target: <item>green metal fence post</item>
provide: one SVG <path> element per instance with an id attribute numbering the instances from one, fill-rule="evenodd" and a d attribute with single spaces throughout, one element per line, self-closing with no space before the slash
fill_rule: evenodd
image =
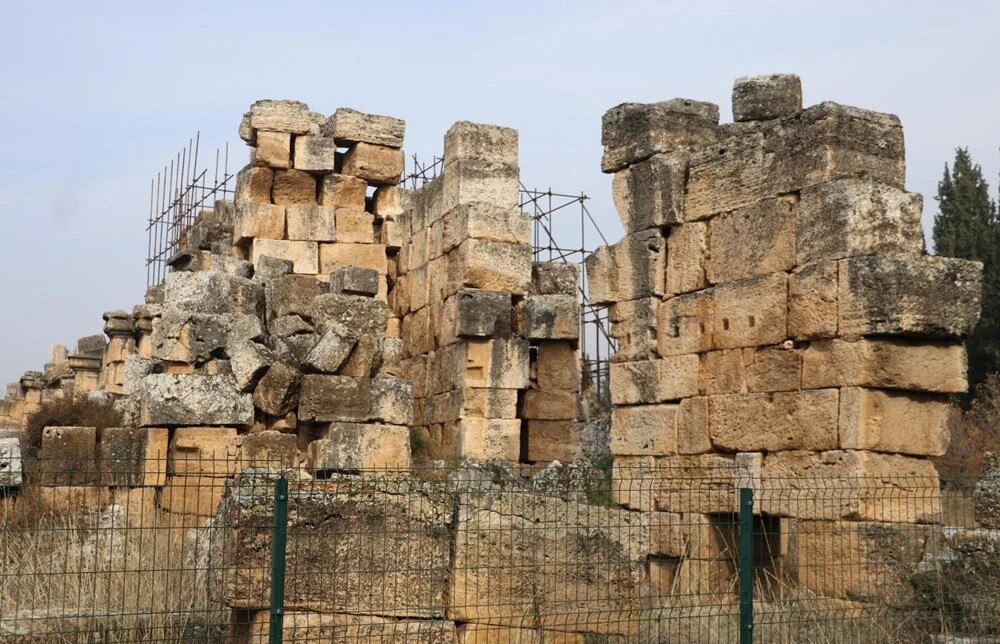
<path id="1" fill-rule="evenodd" d="M 283 644 L 283 626 L 285 581 L 286 563 L 287 529 L 288 481 L 283 476 L 274 482 L 271 574 L 270 603 L 269 644 Z"/>
<path id="2" fill-rule="evenodd" d="M 753 488 L 739 488 L 739 536 L 738 559 L 739 609 L 739 644 L 753 644 L 753 557 L 754 545 L 753 522 Z"/>

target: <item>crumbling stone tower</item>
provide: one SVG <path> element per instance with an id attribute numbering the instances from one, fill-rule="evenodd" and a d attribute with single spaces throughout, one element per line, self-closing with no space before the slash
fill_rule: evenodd
<path id="1" fill-rule="evenodd" d="M 826 102 L 803 110 L 798 77 L 780 75 L 736 80 L 733 95 L 734 123 L 719 125 L 716 105 L 681 99 L 652 104 L 623 103 L 603 115 L 604 172 L 613 173 L 613 199 L 628 234 L 616 244 L 599 249 L 587 261 L 591 300 L 610 305 L 613 333 L 620 345 L 611 365 L 612 444 L 620 501 L 632 509 L 663 514 L 653 524 L 711 523 L 713 514 L 734 512 L 733 483 L 788 491 L 804 476 L 845 488 L 837 503 L 818 504 L 775 493 L 760 497 L 762 512 L 781 519 L 914 523 L 939 521 L 940 500 L 925 480 L 937 476 L 929 457 L 943 454 L 947 446 L 948 395 L 966 390 L 966 355 L 961 341 L 974 329 L 980 309 L 981 264 L 926 255 L 920 225 L 922 197 L 904 190 L 904 133 L 896 116 Z M 659 564 L 680 575 L 688 564 L 665 549 Z M 647 485 L 633 483 L 641 471 Z"/>

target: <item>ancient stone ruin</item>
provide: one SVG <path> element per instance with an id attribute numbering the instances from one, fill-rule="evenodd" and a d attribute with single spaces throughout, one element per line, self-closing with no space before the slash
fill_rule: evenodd
<path id="1" fill-rule="evenodd" d="M 580 292 L 576 265 L 532 261 L 530 217 L 519 212 L 517 131 L 460 121 L 445 134 L 442 174 L 415 191 L 402 189 L 404 121 L 342 108 L 328 118 L 295 101 L 257 101 L 239 124 L 251 161 L 237 176 L 234 203 L 219 202 L 187 229 L 163 285 L 150 288 L 143 305 L 105 314 L 105 335 L 81 339 L 73 354 L 56 347 L 49 365 L 8 386 L 1 419 L 20 427 L 43 402 L 71 392 L 105 392 L 124 414 L 123 428 L 47 427 L 37 448 L 46 470 L 22 473 L 20 431 L 6 430 L 0 442 L 9 505 L 25 482 L 37 483 L 53 507 L 115 504 L 233 526 L 224 539 L 234 576 L 211 586 L 244 630 L 241 641 L 265 641 L 269 575 L 267 566 L 242 569 L 238 563 L 268 560 L 271 499 L 256 481 L 280 468 L 292 479 L 287 629 L 317 637 L 345 628 L 357 638 L 377 627 L 402 641 L 535 641 L 539 630 L 580 644 L 593 635 L 630 637 L 671 601 L 732 595 L 736 487 L 755 489 L 755 521 L 768 546 L 756 563 L 816 594 L 861 609 L 906 581 L 923 559 L 942 511 L 931 457 L 945 453 L 950 395 L 967 389 L 964 339 L 979 320 L 981 264 L 926 255 L 921 227 L 922 198 L 905 190 L 903 132 L 897 117 L 829 102 L 804 109 L 797 76 L 740 78 L 733 89 L 734 124 L 719 124 L 718 106 L 685 99 L 615 106 L 603 116 L 603 171 L 613 174 L 613 198 L 627 235 L 598 250 L 586 260 L 590 303 L 608 305 L 617 349 L 611 365 L 610 489 L 600 502 L 578 490 L 528 497 L 533 475 L 551 463 L 586 458 L 579 358 Z M 875 555 L 903 537 L 921 529 L 920 547 L 884 565 Z M 418 470 L 429 463 L 453 473 L 447 495 Z M 807 493 L 819 484 L 838 491 L 821 503 Z M 872 577 L 850 580 L 851 566 L 867 561 Z M 995 508 L 995 486 L 986 488 L 978 507 Z M 332 584 L 309 570 L 330 570 L 342 583 Z M 377 532 L 378 550 L 361 539 Z"/>

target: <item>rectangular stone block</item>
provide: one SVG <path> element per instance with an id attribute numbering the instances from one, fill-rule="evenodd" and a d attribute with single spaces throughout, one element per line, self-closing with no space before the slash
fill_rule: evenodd
<path id="1" fill-rule="evenodd" d="M 273 171 L 269 168 L 247 165 L 237 173 L 234 200 L 239 211 L 239 206 L 252 203 L 265 204 L 271 204 L 271 194 L 274 175 Z"/>
<path id="2" fill-rule="evenodd" d="M 701 396 L 681 399 L 677 415 L 677 453 L 682 454 L 701 454 L 711 450 L 711 445 L 709 431 L 709 416 L 708 397 Z"/>
<path id="3" fill-rule="evenodd" d="M 282 429 L 270 429 L 238 437 L 238 472 L 248 468 L 298 468 L 300 463 L 300 456 L 298 446 L 298 437 L 293 433 L 284 433 L 288 431 L 295 431 L 295 419 L 294 414 L 290 420 L 286 418 L 269 426 Z"/>
<path id="4" fill-rule="evenodd" d="M 578 299 L 575 295 L 526 295 L 515 307 L 514 314 L 518 334 L 531 340 L 574 340 L 579 337 L 581 309 Z"/>
<path id="5" fill-rule="evenodd" d="M 713 293 L 714 320 L 712 325 L 713 347 L 719 349 L 777 344 L 783 341 L 787 334 L 787 274 L 775 273 L 770 275 L 716 286 Z"/>
<path id="6" fill-rule="evenodd" d="M 664 289 L 667 294 L 678 294 L 699 290 L 707 286 L 706 270 L 708 259 L 708 225 L 703 222 L 692 222 L 671 227 L 667 241 L 665 283 Z"/>
<path id="7" fill-rule="evenodd" d="M 283 205 L 304 204 L 308 205 L 317 203 L 317 192 L 316 179 L 308 172 L 294 170 L 280 170 L 275 173 L 272 189 L 272 200 L 274 204 Z"/>
<path id="8" fill-rule="evenodd" d="M 319 254 L 317 241 L 295 241 L 264 239 L 254 239 L 252 244 L 250 257 L 255 266 L 259 265 L 261 257 L 266 256 L 293 261 L 293 269 L 294 273 L 314 275 L 319 272 Z"/>
<path id="9" fill-rule="evenodd" d="M 521 420 L 515 419 L 465 418 L 457 421 L 458 437 L 458 456 L 480 459 L 503 459 L 515 462 L 519 460 L 521 437 Z"/>
<path id="10" fill-rule="evenodd" d="M 369 114 L 348 108 L 338 108 L 333 115 L 326 120 L 321 127 L 321 132 L 324 136 L 336 139 L 338 145 L 350 145 L 360 143 L 367 143 L 394 148 L 402 148 L 405 130 L 405 121 L 389 116 Z"/>
<path id="11" fill-rule="evenodd" d="M 512 419 L 517 417 L 517 398 L 518 390 L 514 389 L 486 388 L 473 388 L 468 387 L 456 391 L 460 394 L 460 403 L 459 418 L 495 418 Z"/>
<path id="12" fill-rule="evenodd" d="M 448 278 L 449 285 L 448 292 L 453 292 L 462 287 L 476 288 L 493 291 L 503 291 L 518 294 L 525 294 L 529 292 L 531 281 L 531 269 L 532 255 L 531 246 L 469 239 L 464 242 L 449 253 Z"/>
<path id="13" fill-rule="evenodd" d="M 73 486 L 61 485 L 57 486 L 44 486 L 29 490 L 26 502 L 37 500 L 38 510 L 43 514 L 67 515 L 80 510 L 107 506 L 111 501 L 111 488 L 91 485 Z"/>
<path id="14" fill-rule="evenodd" d="M 786 392 L 709 396 L 709 427 L 713 446 L 722 450 L 743 452 L 760 451 L 770 452 L 795 449 L 826 450 L 835 449 L 838 445 L 838 389 L 827 389 L 798 392 Z"/>
<path id="15" fill-rule="evenodd" d="M 773 119 L 794 114 L 802 110 L 802 99 L 801 82 L 798 76 L 793 74 L 772 74 L 763 76 L 741 77 L 734 82 L 732 101 L 734 120 L 738 122 Z"/>
<path id="16" fill-rule="evenodd" d="M 443 174 L 442 213 L 448 213 L 462 205 L 480 202 L 509 211 L 518 209 L 518 189 L 519 171 L 516 163 L 506 163 L 470 158 L 446 162 Z"/>
<path id="17" fill-rule="evenodd" d="M 522 409 L 522 417 L 529 419 L 548 420 L 575 419 L 577 415 L 577 396 L 575 392 L 570 391 L 529 389 L 525 392 Z"/>
<path id="18" fill-rule="evenodd" d="M 367 193 L 367 183 L 362 179 L 344 174 L 330 173 L 322 176 L 320 180 L 319 193 L 319 204 L 327 207 L 346 208 L 362 212 L 365 208 L 365 201 Z"/>
<path id="19" fill-rule="evenodd" d="M 258 130 L 256 137 L 256 147 L 252 149 L 254 165 L 275 168 L 286 169 L 290 167 L 291 147 L 291 135 L 285 132 L 277 132 Z"/>
<path id="20" fill-rule="evenodd" d="M 671 356 L 658 360 L 612 363 L 610 369 L 610 388 L 612 405 L 645 404 L 669 401 L 698 395 L 698 382 L 699 360 L 696 354 L 680 356 Z"/>
<path id="21" fill-rule="evenodd" d="M 463 289 L 446 300 L 444 308 L 444 325 L 447 331 L 445 335 L 449 337 L 475 337 L 488 338 L 509 336 L 512 331 L 512 312 L 511 295 L 507 293 L 472 289 Z"/>
<path id="22" fill-rule="evenodd" d="M 104 428 L 98 448 L 98 463 L 102 473 L 102 480 L 108 485 L 114 487 L 147 487 L 164 485 L 167 471 L 169 430 L 165 428 Z"/>
<path id="23" fill-rule="evenodd" d="M 332 138 L 312 135 L 294 137 L 294 168 L 302 170 L 311 171 L 332 172 L 335 168 L 335 159 L 337 151 L 337 145 Z"/>
<path id="24" fill-rule="evenodd" d="M 707 278 L 712 284 L 733 281 L 780 271 L 790 270 L 796 263 L 796 224 L 799 205 L 796 196 L 784 196 L 765 200 L 718 216 L 711 220 L 709 237 L 711 241 L 707 264 Z"/>
<path id="25" fill-rule="evenodd" d="M 249 112 L 249 124 L 253 129 L 302 134 L 308 133 L 314 123 L 307 105 L 299 101 L 262 99 L 253 103 Z"/>
<path id="26" fill-rule="evenodd" d="M 566 341 L 546 341 L 538 343 L 535 375 L 538 387 L 543 390 L 564 390 L 576 392 L 580 390 L 580 367 L 578 353 L 572 342 Z"/>
<path id="27" fill-rule="evenodd" d="M 606 173 L 615 172 L 659 153 L 666 153 L 700 147 L 715 141 L 719 118 L 718 105 L 678 98 L 653 104 L 623 103 L 609 110 L 602 116 L 602 142 L 604 149 L 601 168 Z"/>
<path id="28" fill-rule="evenodd" d="M 803 352 L 802 388 L 857 386 L 942 393 L 961 393 L 967 390 L 967 360 L 964 345 L 952 343 L 928 343 L 886 338 L 849 340 L 837 339 L 813 341 Z"/>
<path id="29" fill-rule="evenodd" d="M 315 474 L 332 471 L 347 472 L 384 471 L 388 469 L 404 470 L 410 467 L 410 436 L 409 427 L 374 423 L 354 423 L 334 422 L 321 432 L 321 438 L 312 441 L 308 446 L 307 457 L 308 468 Z"/>
<path id="30" fill-rule="evenodd" d="M 678 453 L 678 431 L 677 427 L 679 404 L 659 404 L 655 405 L 627 406 L 615 407 L 611 412 L 610 450 L 613 455 L 645 455 L 664 456 Z"/>
<path id="31" fill-rule="evenodd" d="M 341 173 L 359 178 L 371 185 L 394 185 L 398 183 L 404 168 L 404 156 L 401 149 L 362 142 L 358 142 L 351 147 L 344 157 Z"/>
<path id="32" fill-rule="evenodd" d="M 701 454 L 659 457 L 645 456 L 616 458 L 612 471 L 612 496 L 618 502 L 632 509 L 648 512 L 656 510 L 663 511 L 705 514 L 736 511 L 737 505 L 737 482 L 749 482 L 753 475 L 760 455 L 741 455 L 737 458 L 714 454 Z"/>
<path id="33" fill-rule="evenodd" d="M 376 297 L 384 302 L 387 298 L 388 286 L 385 276 L 387 271 L 387 260 L 384 246 L 380 244 L 360 244 L 336 242 L 319 244 L 319 274 L 328 275 L 341 268 L 350 267 L 356 267 L 376 270 L 380 274 L 379 289 Z"/>
<path id="34" fill-rule="evenodd" d="M 476 340 L 467 340 L 460 345 L 463 362 L 461 369 L 462 384 L 466 387 L 492 387 L 508 389 L 524 389 L 528 387 L 529 375 L 529 350 L 528 341 L 522 338 L 513 337 L 508 339 Z"/>
<path id="35" fill-rule="evenodd" d="M 64 426 L 49 426 L 42 430 L 37 468 L 40 484 L 44 486 L 70 486 L 93 485 L 97 483 L 100 477 L 96 459 L 96 429 L 92 427 Z"/>
<path id="36" fill-rule="evenodd" d="M 246 245 L 250 243 L 255 239 L 268 239 L 279 240 L 284 238 L 286 225 L 286 207 L 264 203 L 248 203 L 240 203 L 236 209 L 236 216 L 234 222 L 234 243 Z"/>
<path id="37" fill-rule="evenodd" d="M 858 256 L 890 254 L 906 254 L 921 255 L 924 251 L 923 233 L 921 223 L 923 200 L 921 195 L 907 192 L 891 186 L 857 179 L 843 179 L 805 188 L 801 194 L 801 205 L 796 229 L 797 243 L 797 262 L 802 265 L 818 261 Z"/>
<path id="38" fill-rule="evenodd" d="M 534 261 L 532 267 L 532 293 L 540 295 L 567 295 L 576 296 L 580 295 L 579 280 L 579 274 L 580 270 L 578 264 L 561 261 L 548 261 L 544 262 Z"/>
<path id="39" fill-rule="evenodd" d="M 331 273 L 329 281 L 329 292 L 337 294 L 358 295 L 373 297 L 378 294 L 380 275 L 376 269 L 350 266 L 339 268 Z"/>
<path id="40" fill-rule="evenodd" d="M 286 642 L 322 642 L 326 644 L 352 644 L 358 642 L 369 642 L 373 644 L 454 644 L 456 636 L 454 622 L 435 620 L 409 620 L 372 616 L 331 614 L 308 612 L 288 612 L 283 619 L 283 637 Z M 249 632 L 245 639 L 239 639 L 232 644 L 269 644 L 269 611 L 263 610 L 253 613 L 250 622 L 246 627 Z M 240 632 L 235 638 L 243 637 Z"/>
<path id="41" fill-rule="evenodd" d="M 265 287 L 265 297 L 269 321 L 273 322 L 279 318 L 295 315 L 307 319 L 311 317 L 313 309 L 313 300 L 322 293 L 322 284 L 313 275 L 284 275 L 268 281 Z M 251 337 L 247 340 L 259 339 Z"/>
<path id="42" fill-rule="evenodd" d="M 302 379 L 300 394 L 298 415 L 300 420 L 323 422 L 339 421 L 350 422 L 364 422 L 371 418 L 373 404 L 371 382 L 368 378 L 358 378 L 346 376 L 305 374 Z"/>
<path id="43" fill-rule="evenodd" d="M 503 206 L 493 203 L 481 201 L 461 204 L 449 211 L 442 221 L 442 250 L 446 252 L 458 246 L 467 239 L 531 245 L 531 217 L 518 211 L 516 207 Z"/>
<path id="44" fill-rule="evenodd" d="M 769 493 L 761 495 L 759 506 L 762 512 L 802 519 L 845 519 L 857 521 L 878 521 L 894 523 L 940 523 L 941 517 L 940 482 L 932 461 L 902 455 L 848 450 L 823 452 L 790 451 L 768 454 L 764 459 L 760 480 Z"/>
<path id="45" fill-rule="evenodd" d="M 880 255 L 839 260 L 838 288 L 839 318 L 839 335 L 903 335 L 937 337 L 967 337 L 978 323 L 982 292 L 982 265 L 977 262 L 952 258 L 906 255 Z"/>
<path id="46" fill-rule="evenodd" d="M 840 448 L 845 449 L 856 449 L 907 454 L 921 456 L 943 456 L 949 444 L 949 417 L 956 412 L 947 397 L 854 387 L 847 387 L 840 391 Z"/>
<path id="47" fill-rule="evenodd" d="M 191 515 L 203 517 L 215 517 L 219 508 L 226 483 L 226 479 L 214 477 L 182 476 L 169 476 L 166 485 L 161 492 L 160 505 L 163 510 L 175 514 Z"/>
<path id="48" fill-rule="evenodd" d="M 582 425 L 574 420 L 542 420 L 528 419 L 527 424 L 527 460 L 536 463 L 555 461 L 566 463 L 579 459 L 582 455 L 581 442 Z"/>
<path id="49" fill-rule="evenodd" d="M 746 373 L 746 387 L 748 392 L 768 392 L 793 391 L 802 388 L 803 355 L 800 350 L 778 346 L 772 347 L 742 349 L 742 355 Z"/>
<path id="50" fill-rule="evenodd" d="M 374 214 L 361 210 L 341 209 L 336 211 L 336 220 L 337 240 L 342 242 L 368 244 L 373 244 L 377 242 L 375 231 Z"/>
<path id="51" fill-rule="evenodd" d="M 175 476 L 196 477 L 227 477 L 235 474 L 237 463 L 237 432 L 235 428 L 212 427 L 182 427 L 176 429 L 170 444 L 170 473 Z"/>
<path id="52" fill-rule="evenodd" d="M 533 629 L 517 629 L 503 626 L 469 623 L 458 626 L 456 632 L 459 644 L 584 644 L 586 640 L 586 635 L 579 633 L 565 633 L 550 631 L 540 632 Z"/>
<path id="53" fill-rule="evenodd" d="M 660 356 L 669 356 L 696 353 L 706 351 L 712 348 L 714 316 L 714 292 L 710 290 L 702 292 L 674 297 L 659 304 L 657 315 L 657 347 Z"/>
<path id="54" fill-rule="evenodd" d="M 788 336 L 798 340 L 836 337 L 838 329 L 838 266 L 836 261 L 831 261 L 807 265 L 788 277 Z"/>
<path id="55" fill-rule="evenodd" d="M 634 232 L 682 223 L 684 219 L 684 187 L 688 163 L 688 155 L 683 153 L 658 154 L 615 173 L 612 185 L 612 194 L 617 211 L 626 232 Z"/>
<path id="56" fill-rule="evenodd" d="M 140 426 L 209 426 L 214 425 L 245 426 L 251 423 L 253 418 L 253 406 L 250 394 L 240 394 L 232 376 L 212 376 L 196 374 L 151 374 L 144 377 L 140 401 Z"/>
<path id="57" fill-rule="evenodd" d="M 5 436 L 0 439 L 0 488 L 15 488 L 20 487 L 23 481 L 23 467 L 20 438 L 15 436 Z"/>
<path id="58" fill-rule="evenodd" d="M 446 164 L 465 159 L 500 163 L 516 164 L 518 160 L 518 132 L 514 129 L 495 125 L 474 123 L 466 121 L 460 121 L 451 126 L 445 136 L 445 146 L 444 155 Z"/>
<path id="59" fill-rule="evenodd" d="M 290 205 L 286 207 L 287 231 L 287 239 L 298 241 L 335 241 L 338 237 L 338 228 L 335 218 L 334 208 L 314 205 Z"/>

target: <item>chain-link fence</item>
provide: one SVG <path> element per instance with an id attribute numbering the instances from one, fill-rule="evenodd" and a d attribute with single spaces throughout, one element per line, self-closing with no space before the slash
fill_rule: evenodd
<path id="1" fill-rule="evenodd" d="M 272 454 L 244 462 L 229 454 L 216 458 L 164 459 L 109 448 L 96 459 L 26 460 L 4 470 L 0 546 L 0 643 L 72 642 L 76 643 L 453 642 L 668 643 L 991 642 L 1000 636 L 1000 547 L 995 484 L 942 488 L 937 478 L 890 467 L 876 475 L 770 475 L 751 462 L 719 456 L 652 458 L 605 467 L 587 463 L 541 467 L 476 464 L 371 473 L 310 472 Z"/>

